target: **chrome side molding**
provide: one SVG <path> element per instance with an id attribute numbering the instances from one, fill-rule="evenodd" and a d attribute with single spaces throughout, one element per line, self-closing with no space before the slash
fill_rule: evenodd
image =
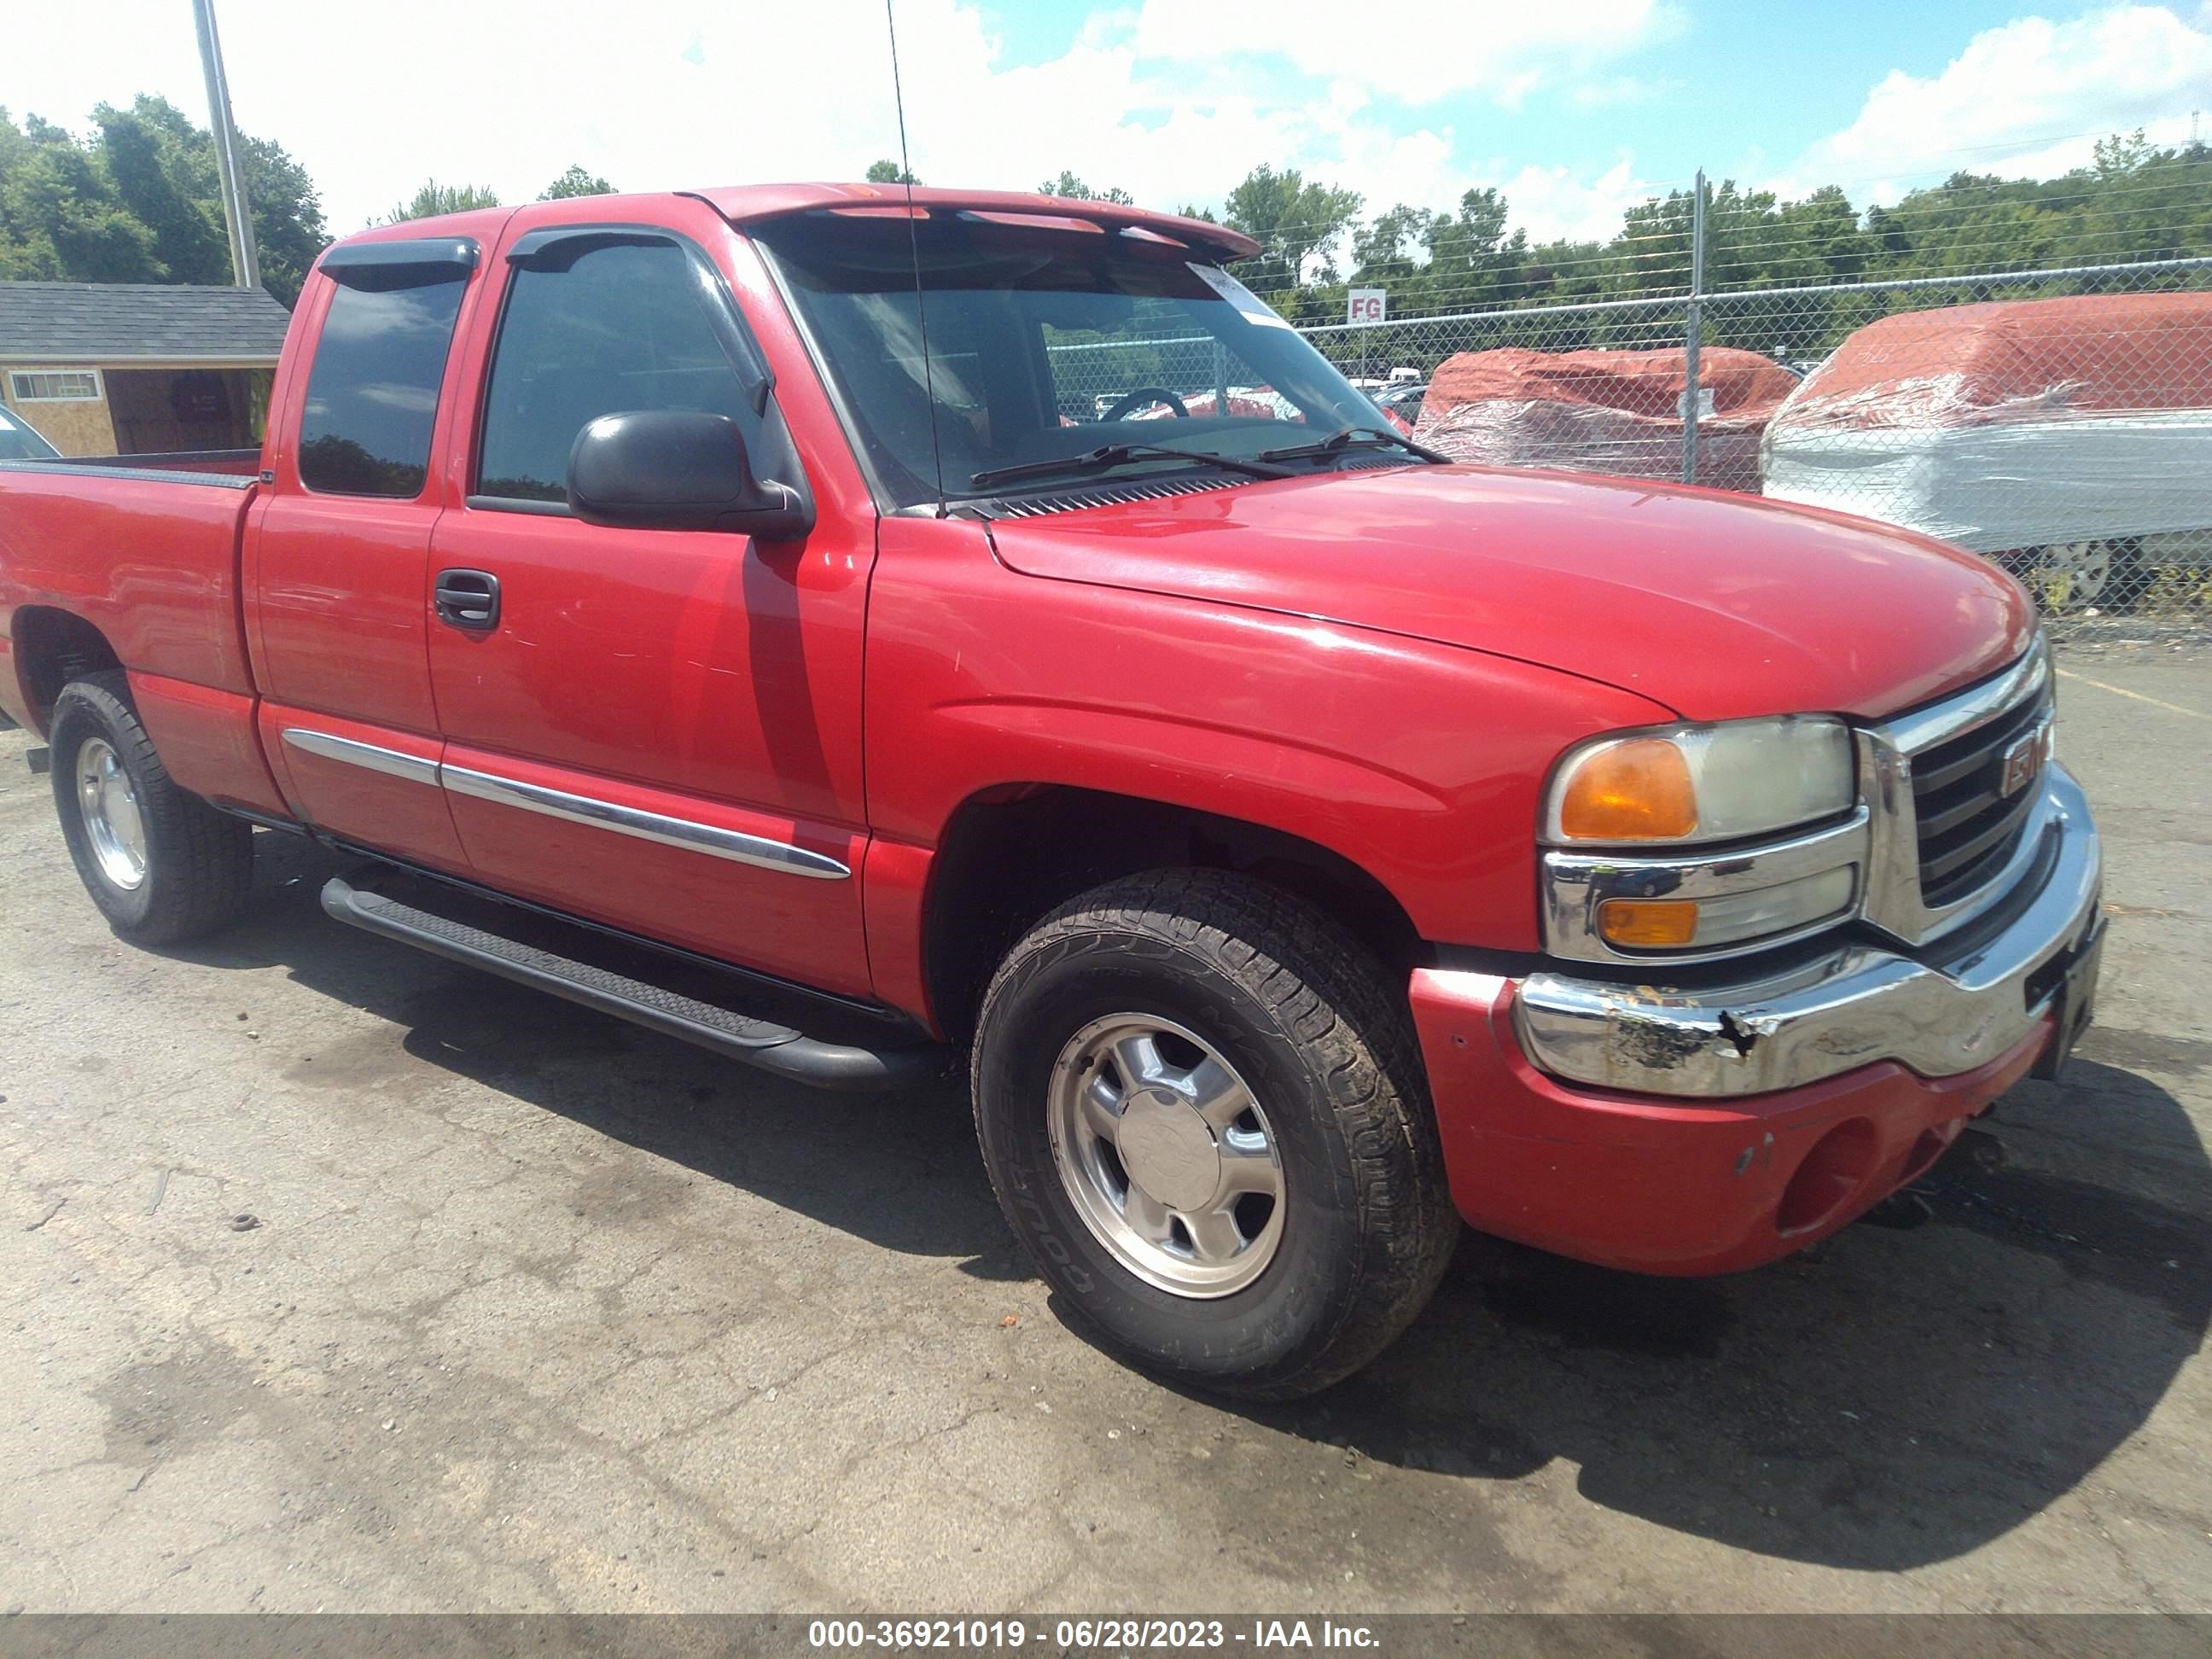
<path id="1" fill-rule="evenodd" d="M 850 877 L 849 866 L 827 855 L 764 837 L 636 809 L 447 763 L 438 768 L 444 785 L 452 793 L 647 841 L 786 873 L 822 879 L 842 879 Z"/>
<path id="2" fill-rule="evenodd" d="M 815 879 L 847 879 L 850 866 L 829 855 L 766 837 L 638 809 L 453 765 L 307 728 L 285 727 L 281 734 L 287 744 L 307 753 L 459 794 L 738 863 Z"/>
<path id="3" fill-rule="evenodd" d="M 319 757 L 339 762 L 408 781 L 438 787 L 438 763 L 386 748 L 305 728 L 283 727 L 281 736 L 288 745 Z"/>

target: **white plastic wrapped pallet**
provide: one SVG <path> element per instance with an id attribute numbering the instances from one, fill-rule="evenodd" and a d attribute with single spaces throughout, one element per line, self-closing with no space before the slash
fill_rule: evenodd
<path id="1" fill-rule="evenodd" d="M 1765 430 L 1761 447 L 1762 488 L 1769 497 L 1874 517 L 1990 554 L 2177 537 L 2212 530 L 2212 293 L 2185 291 L 1989 302 L 1893 314 L 1860 329 L 1790 393 Z"/>
<path id="2" fill-rule="evenodd" d="M 2060 386 L 2046 395 L 1970 408 L 1959 397 L 1964 376 L 1948 375 L 1897 386 L 1885 398 L 1900 404 L 1898 425 L 1792 422 L 1789 402 L 1765 434 L 1761 459 L 1764 492 L 1769 497 L 1877 518 L 1978 551 L 1995 552 L 2081 541 L 2212 529 L 2212 410 L 2069 411 Z"/>

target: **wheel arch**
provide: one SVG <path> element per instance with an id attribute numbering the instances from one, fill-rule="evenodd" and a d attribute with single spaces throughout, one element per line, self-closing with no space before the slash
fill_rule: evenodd
<path id="1" fill-rule="evenodd" d="M 10 620 L 10 641 L 20 693 L 34 730 L 42 737 L 49 734 L 54 702 L 69 682 L 92 673 L 122 670 L 124 665 L 110 641 L 97 626 L 74 612 L 55 606 L 31 604 L 17 608 Z"/>
<path id="2" fill-rule="evenodd" d="M 1231 870 L 1273 883 L 1331 914 L 1395 972 L 1411 973 L 1423 946 L 1409 913 L 1383 883 L 1345 854 L 1287 831 L 1159 799 L 1061 785 L 1000 785 L 970 794 L 953 811 L 939 840 L 924 901 L 922 966 L 932 1014 L 948 1038 L 959 1042 L 971 1036 L 982 993 L 1000 960 L 1029 927 L 1066 899 L 1106 882 L 1153 868 L 1192 867 Z"/>

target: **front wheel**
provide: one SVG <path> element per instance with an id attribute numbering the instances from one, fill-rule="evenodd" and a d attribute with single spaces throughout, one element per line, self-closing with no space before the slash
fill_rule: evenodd
<path id="1" fill-rule="evenodd" d="M 985 1159 L 1003 1208 L 1050 1285 L 1111 1349 L 1137 1364 L 1219 1394 L 1288 1399 L 1324 1388 L 1370 1361 L 1427 1303 L 1459 1234 L 1410 1022 L 1382 963 L 1328 917 L 1283 891 L 1227 872 L 1183 869 L 1132 878 L 1082 895 L 1040 923 L 1009 954 L 986 994 L 973 1059 L 974 1102 Z"/>
<path id="2" fill-rule="evenodd" d="M 252 857 L 251 826 L 220 812 L 172 781 L 138 719 L 122 672 L 105 672 L 72 682 L 58 695 L 51 723 L 51 770 L 58 812 L 71 858 L 88 891 L 118 936 L 139 945 L 175 943 L 210 933 L 236 917 L 250 891 Z"/>
<path id="3" fill-rule="evenodd" d="M 2047 612 L 2077 612 L 2094 608 L 2117 611 L 2130 607 L 2143 584 L 2137 544 L 2129 540 L 2103 540 L 2049 545 L 2035 552 L 2027 571 L 2029 583 Z"/>

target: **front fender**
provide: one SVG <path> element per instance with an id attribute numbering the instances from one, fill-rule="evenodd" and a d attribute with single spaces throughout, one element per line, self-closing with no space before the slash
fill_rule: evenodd
<path id="1" fill-rule="evenodd" d="M 1339 853 L 1390 891 L 1425 939 L 1514 951 L 1537 948 L 1534 837 L 1542 781 L 1563 749 L 1593 733 L 1668 719 L 1671 711 L 1632 693 L 1516 660 L 1400 635 L 1237 605 L 1019 574 L 994 559 L 981 526 L 959 521 L 885 519 L 870 602 L 866 749 L 871 823 L 877 834 L 921 849 L 934 847 L 960 803 L 996 785 L 1059 784 L 1160 801 L 1285 831 Z"/>

